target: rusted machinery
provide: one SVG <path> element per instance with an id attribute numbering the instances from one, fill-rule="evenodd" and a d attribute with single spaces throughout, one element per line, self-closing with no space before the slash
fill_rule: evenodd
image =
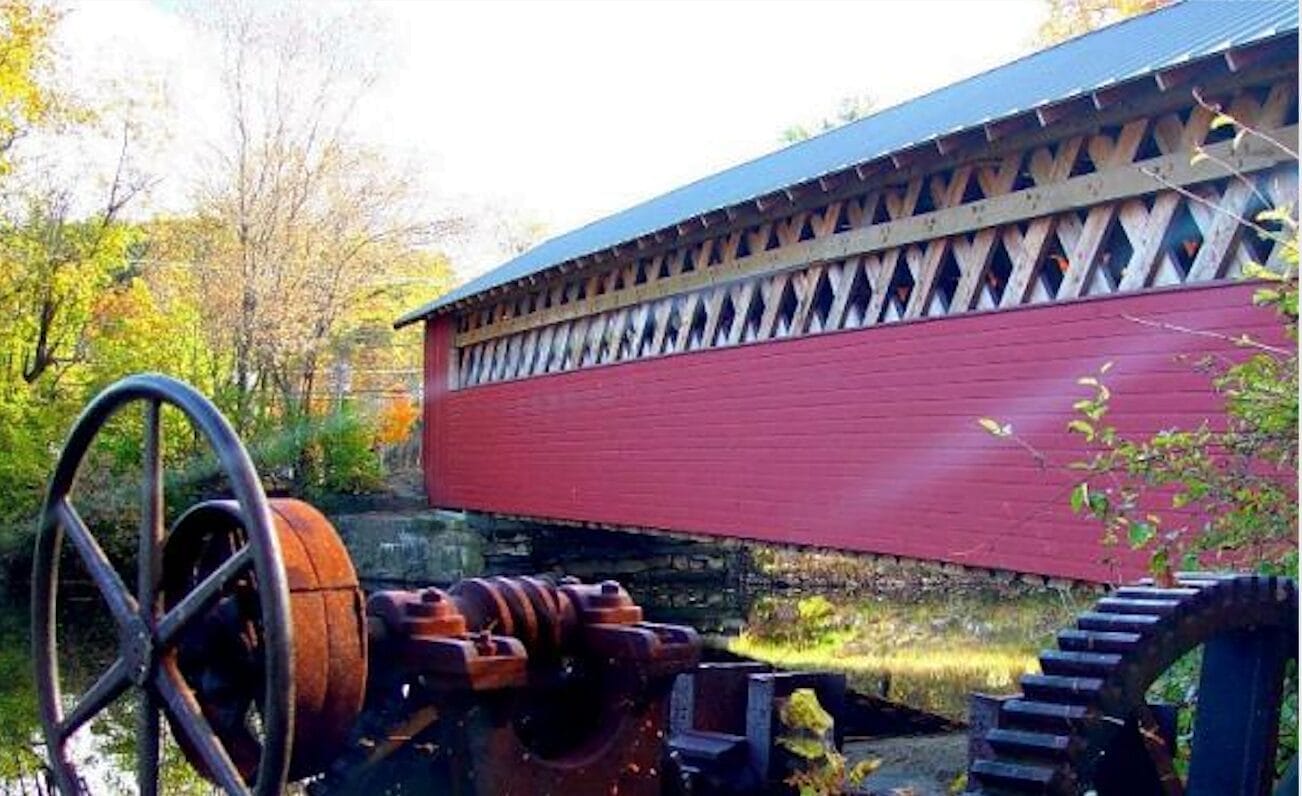
<path id="1" fill-rule="evenodd" d="M 158 793 L 161 714 L 193 767 L 230 794 L 279 794 L 290 780 L 305 780 L 313 793 L 584 794 L 659 794 L 668 700 L 674 677 L 696 665 L 701 642 L 690 628 L 643 622 L 641 610 L 618 584 L 519 578 L 466 579 L 451 588 L 373 593 L 365 603 L 352 564 L 329 522 L 311 506 L 295 500 L 267 500 L 243 445 L 213 405 L 185 384 L 163 376 L 135 376 L 114 384 L 92 402 L 75 425 L 56 468 L 43 513 L 33 577 L 33 633 L 38 695 L 53 781 L 62 793 L 79 793 L 82 784 L 68 750 L 69 736 L 134 686 L 139 692 L 137 776 L 142 794 Z M 145 437 L 138 580 L 133 589 L 124 584 L 72 503 L 73 484 L 86 451 L 106 420 L 132 403 L 144 405 Z M 118 630 L 117 658 L 66 711 L 55 655 L 59 556 L 64 540 L 75 550 L 108 607 Z M 203 503 L 187 511 L 164 533 L 159 414 L 165 403 L 182 411 L 212 446 L 230 489 L 231 499 Z"/>
<path id="2" fill-rule="evenodd" d="M 158 793 L 162 715 L 192 766 L 228 793 L 269 796 L 300 780 L 309 793 L 562 794 L 754 793 L 770 787 L 783 771 L 774 749 L 775 705 L 793 687 L 814 687 L 834 711 L 845 683 L 827 675 L 774 674 L 736 666 L 697 668 L 701 642 L 690 628 L 650 623 L 619 584 L 523 577 L 466 579 L 445 590 L 380 591 L 365 599 L 345 549 L 324 515 L 296 500 L 267 500 L 244 446 L 213 405 L 185 384 L 163 376 L 134 376 L 107 388 L 83 412 L 63 449 L 44 505 L 33 572 L 33 639 L 38 697 L 52 780 L 62 793 L 80 793 L 82 781 L 68 751 L 70 736 L 133 687 L 139 693 L 136 770 L 141 794 Z M 973 794 L 1121 795 L 1270 794 L 1285 670 L 1297 660 L 1298 602 L 1295 582 L 1282 578 L 1194 573 L 1165 588 L 1147 584 L 1117 590 L 1061 634 L 1016 697 L 1001 699 L 973 738 L 978 753 L 968 776 Z M 132 403 L 144 406 L 144 468 L 136 584 L 127 588 L 74 506 L 73 487 L 85 454 L 105 422 Z M 94 684 L 71 703 L 64 702 L 55 654 L 59 559 L 66 540 L 109 608 L 117 633 L 116 657 Z M 159 414 L 165 404 L 180 410 L 210 443 L 231 497 L 194 506 L 165 532 Z M 1171 727 L 1148 702 L 1148 689 L 1162 673 L 1201 648 L 1198 712 L 1187 777 L 1176 776 Z"/>

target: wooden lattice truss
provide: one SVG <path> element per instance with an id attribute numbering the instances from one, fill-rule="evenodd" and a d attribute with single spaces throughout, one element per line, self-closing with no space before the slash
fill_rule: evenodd
<path id="1" fill-rule="evenodd" d="M 1281 246 L 1247 231 L 1241 221 L 1271 206 L 1297 205 L 1297 164 L 1284 149 L 1250 136 L 1235 144 L 1233 127 L 1213 127 L 1214 112 L 1189 98 L 1187 107 L 1097 126 L 1093 130 L 954 165 L 746 227 L 730 229 L 691 245 L 628 259 L 603 271 L 557 279 L 459 316 L 455 382 L 462 387 L 655 356 L 930 317 L 1231 278 L 1250 262 L 1277 264 Z M 1296 85 L 1291 76 L 1269 84 L 1238 89 L 1213 99 L 1236 118 L 1296 148 Z M 1192 163 L 1196 147 L 1208 154 Z"/>

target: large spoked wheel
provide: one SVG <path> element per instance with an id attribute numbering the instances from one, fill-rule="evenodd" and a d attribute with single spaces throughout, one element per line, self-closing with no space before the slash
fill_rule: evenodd
<path id="1" fill-rule="evenodd" d="M 160 713 L 165 711 L 179 742 L 202 762 L 201 771 L 231 794 L 279 794 L 286 780 L 294 722 L 295 686 L 291 663 L 292 641 L 289 593 L 279 545 L 266 498 L 252 462 L 233 429 L 216 408 L 190 386 L 164 375 L 139 375 L 120 380 L 97 396 L 76 421 L 56 467 L 41 517 L 33 573 L 33 639 L 39 704 L 51 768 L 59 791 L 78 794 L 81 781 L 67 751 L 70 736 L 133 687 L 139 690 L 137 777 L 142 795 L 159 792 Z M 183 594 L 163 607 L 159 589 L 164 538 L 164 498 L 160 449 L 161 411 L 164 403 L 182 411 L 205 438 L 218 459 L 244 521 L 244 537 Z M 244 775 L 214 731 L 178 664 L 177 646 L 189 628 L 204 617 L 231 585 L 250 581 L 256 584 L 263 680 L 259 689 L 262 741 L 253 776 Z M 145 416 L 137 583 L 132 590 L 123 582 L 74 506 L 73 493 L 79 467 L 97 434 L 111 417 L 134 403 L 142 406 Z M 57 661 L 56 612 L 60 550 L 65 539 L 72 545 L 107 606 L 117 629 L 118 647 L 115 660 L 65 713 Z"/>

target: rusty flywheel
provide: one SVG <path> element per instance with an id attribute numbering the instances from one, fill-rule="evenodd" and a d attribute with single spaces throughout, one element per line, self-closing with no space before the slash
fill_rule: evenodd
<path id="1" fill-rule="evenodd" d="M 292 660 L 295 687 L 294 728 L 289 778 L 294 781 L 322 771 L 342 746 L 363 705 L 366 681 L 366 631 L 362 596 L 357 576 L 341 540 L 328 520 L 312 506 L 294 499 L 271 499 L 269 503 L 288 581 L 294 641 Z M 260 752 L 257 726 L 263 674 L 259 665 L 261 638 L 253 574 L 230 581 L 204 617 L 187 628 L 178 641 L 177 657 L 180 673 L 192 687 L 199 706 L 247 782 L 254 777 Z M 244 530 L 239 506 L 231 501 L 211 501 L 192 508 L 175 525 L 164 551 L 162 593 L 167 610 L 242 545 Z M 186 743 L 181 746 L 199 771 L 206 771 L 202 758 Z"/>

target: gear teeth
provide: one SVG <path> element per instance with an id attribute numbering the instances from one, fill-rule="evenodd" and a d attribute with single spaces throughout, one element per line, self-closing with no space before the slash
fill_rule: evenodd
<path id="1" fill-rule="evenodd" d="M 1070 677 L 1040 674 L 1028 674 L 1021 677 L 1021 686 L 1026 697 L 1033 700 L 1049 702 L 1055 701 L 1074 704 L 1083 704 L 1098 698 L 1104 681 L 1100 678 L 1082 677 Z"/>
<path id="2" fill-rule="evenodd" d="M 1022 728 L 1034 730 L 1047 730 L 1052 732 L 1071 731 L 1082 725 L 1090 717 L 1087 708 L 1081 705 L 1063 704 L 1026 699 L 1014 698 L 1003 703 L 1000 719 L 1001 726 L 1006 722 L 1013 728 Z"/>
<path id="3" fill-rule="evenodd" d="M 1150 580 L 1116 590 L 1078 618 L 1076 626 L 1057 633 L 1058 648 L 1040 653 L 1041 673 L 1021 677 L 1022 694 L 1001 702 L 995 726 L 984 733 L 985 749 L 970 767 L 972 795 L 1009 796 L 1028 793 L 1049 796 L 1079 796 L 1090 784 L 1079 777 L 1092 776 L 1113 733 L 1123 727 L 1132 709 L 1118 700 L 1130 698 L 1128 689 L 1146 684 L 1135 679 L 1154 676 L 1152 655 L 1176 644 L 1176 652 L 1230 627 L 1265 625 L 1285 630 L 1295 641 L 1298 594 L 1294 580 L 1265 576 L 1194 572 L 1180 574 L 1176 587 L 1158 586 Z"/>
<path id="4" fill-rule="evenodd" d="M 1198 597 L 1202 592 L 1198 588 L 1182 587 L 1164 588 L 1156 587 L 1133 586 L 1121 588 L 1112 593 L 1112 597 L 1127 599 L 1154 600 L 1187 600 Z"/>
<path id="5" fill-rule="evenodd" d="M 1138 633 L 1122 632 L 1108 632 L 1068 629 L 1059 632 L 1057 638 L 1061 649 L 1067 651 L 1114 653 L 1124 654 L 1136 649 L 1142 640 L 1142 636 Z"/>
<path id="6" fill-rule="evenodd" d="M 1065 758 L 1071 745 L 1071 736 L 1050 733 L 1018 730 L 1003 728 L 997 728 L 989 731 L 986 736 L 987 743 L 996 751 L 1017 759 L 1029 758 L 1053 760 Z"/>
<path id="7" fill-rule="evenodd" d="M 1178 600 L 1160 599 L 1144 599 L 1109 597 L 1099 601 L 1095 610 L 1104 613 L 1127 614 L 1139 614 L 1159 616 L 1168 616 L 1173 615 L 1181 610 L 1182 603 Z"/>
<path id="8" fill-rule="evenodd" d="M 976 780 L 982 785 L 994 789 L 983 792 L 988 793 L 1045 794 L 1049 792 L 1058 775 L 1054 768 L 1030 764 L 989 760 L 977 760 L 972 765 L 971 772 Z"/>
<path id="9" fill-rule="evenodd" d="M 1161 621 L 1163 617 L 1144 614 L 1122 614 L 1098 612 L 1087 612 L 1078 617 L 1077 624 L 1080 629 L 1085 630 L 1111 632 L 1125 632 L 1139 634 L 1144 634 L 1149 632 Z"/>
<path id="10" fill-rule="evenodd" d="M 1046 650 L 1040 654 L 1040 667 L 1043 674 L 1073 677 L 1105 677 L 1122 661 L 1122 655 L 1111 653 L 1079 652 L 1052 650 Z"/>

